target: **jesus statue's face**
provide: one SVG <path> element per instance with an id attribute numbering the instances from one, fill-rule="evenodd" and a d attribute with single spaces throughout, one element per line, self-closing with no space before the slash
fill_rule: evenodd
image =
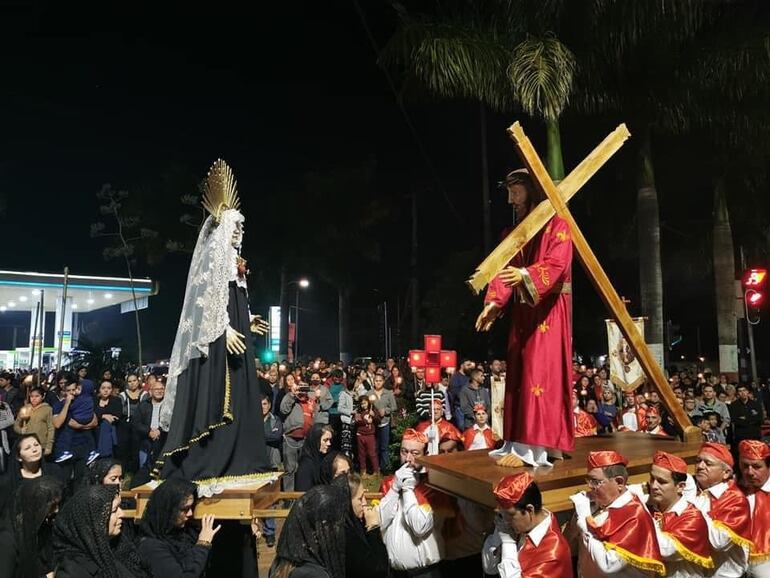
<path id="1" fill-rule="evenodd" d="M 507 185 L 508 195 L 508 202 L 513 206 L 516 213 L 516 219 L 518 223 L 528 214 L 531 208 L 530 197 L 528 190 L 525 184 L 521 182 L 511 184 Z"/>

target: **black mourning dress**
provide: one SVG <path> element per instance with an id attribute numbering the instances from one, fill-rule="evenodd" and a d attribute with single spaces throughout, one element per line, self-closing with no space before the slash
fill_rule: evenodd
<path id="1" fill-rule="evenodd" d="M 269 470 L 269 464 L 266 453 L 261 406 L 261 395 L 250 345 L 250 318 L 246 290 L 231 281 L 229 287 L 228 313 L 231 327 L 247 337 L 247 354 L 231 355 L 227 353 L 224 334 L 210 344 L 208 357 L 200 357 L 191 360 L 188 367 L 178 377 L 176 395 L 170 427 L 164 449 L 156 464 L 156 470 L 164 479 L 180 476 L 193 481 L 240 477 Z"/>

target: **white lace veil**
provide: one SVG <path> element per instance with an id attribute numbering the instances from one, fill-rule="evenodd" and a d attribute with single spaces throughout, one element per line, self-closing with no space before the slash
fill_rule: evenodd
<path id="1" fill-rule="evenodd" d="M 238 249 L 233 246 L 233 235 L 239 223 L 243 223 L 245 217 L 238 211 L 230 208 L 222 213 L 218 225 L 210 215 L 203 224 L 193 254 L 187 281 L 184 302 L 170 360 L 165 396 L 160 412 L 160 426 L 165 432 L 170 428 L 175 401 L 178 377 L 188 366 L 191 360 L 208 355 L 209 345 L 223 334 L 229 324 L 228 310 L 229 282 L 236 279 Z"/>

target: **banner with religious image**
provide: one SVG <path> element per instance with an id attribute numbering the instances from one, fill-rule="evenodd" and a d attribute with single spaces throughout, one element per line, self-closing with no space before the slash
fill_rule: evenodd
<path id="1" fill-rule="evenodd" d="M 645 376 L 635 354 L 620 330 L 618 324 L 613 320 L 606 320 L 608 339 L 608 357 L 610 372 L 610 380 L 625 392 L 634 390 L 644 382 Z M 644 337 L 644 318 L 639 317 L 633 319 L 638 331 Z"/>

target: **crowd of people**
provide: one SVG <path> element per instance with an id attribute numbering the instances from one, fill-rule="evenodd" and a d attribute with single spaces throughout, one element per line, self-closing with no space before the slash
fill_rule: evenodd
<path id="1" fill-rule="evenodd" d="M 629 486 L 624 457 L 611 451 L 592 454 L 587 465 L 587 492 L 572 497 L 576 512 L 568 525 L 543 508 L 541 494 L 529 473 L 506 477 L 497 485 L 498 517 L 470 502 L 448 496 L 427 486 L 418 458 L 430 454 L 494 448 L 500 444 L 501 408 L 494 387 L 505 382 L 505 362 L 496 358 L 485 364 L 464 358 L 456 370 L 444 373 L 440 383 L 426 383 L 424 370 L 405 366 L 392 359 L 350 367 L 318 358 L 303 364 L 257 363 L 265 438 L 271 468 L 283 471 L 283 490 L 306 492 L 295 502 L 278 539 L 271 576 L 448 576 L 467 565 L 468 571 L 511 576 L 572 576 L 575 563 L 583 576 L 663 574 L 673 576 L 741 576 L 751 567 L 754 576 L 770 576 L 770 544 L 763 524 L 751 520 L 768 514 L 770 449 L 761 440 L 770 400 L 766 386 L 755 388 L 706 373 L 672 372 L 670 382 L 677 400 L 704 435 L 694 480 L 680 458 L 667 454 L 656 455 L 646 488 Z M 191 518 L 197 497 L 195 483 L 182 479 L 167 480 L 155 490 L 140 521 L 123 520 L 119 489 L 145 484 L 166 439 L 158 421 L 166 387 L 164 376 L 130 374 L 120 378 L 107 371 L 94 380 L 85 366 L 41 380 L 32 372 L 0 373 L 0 466 L 0 576 L 204 576 L 220 526 L 211 516 L 197 522 Z M 626 393 L 614 385 L 606 367 L 594 368 L 573 364 L 573 408 L 576 437 L 637 430 L 652 436 L 675 436 L 674 424 L 655 390 L 645 385 Z M 264 519 L 252 527 L 270 548 L 276 546 L 276 520 Z M 366 482 L 380 481 L 381 501 L 370 504 L 363 497 Z M 633 529 L 619 519 L 636 519 Z"/>

